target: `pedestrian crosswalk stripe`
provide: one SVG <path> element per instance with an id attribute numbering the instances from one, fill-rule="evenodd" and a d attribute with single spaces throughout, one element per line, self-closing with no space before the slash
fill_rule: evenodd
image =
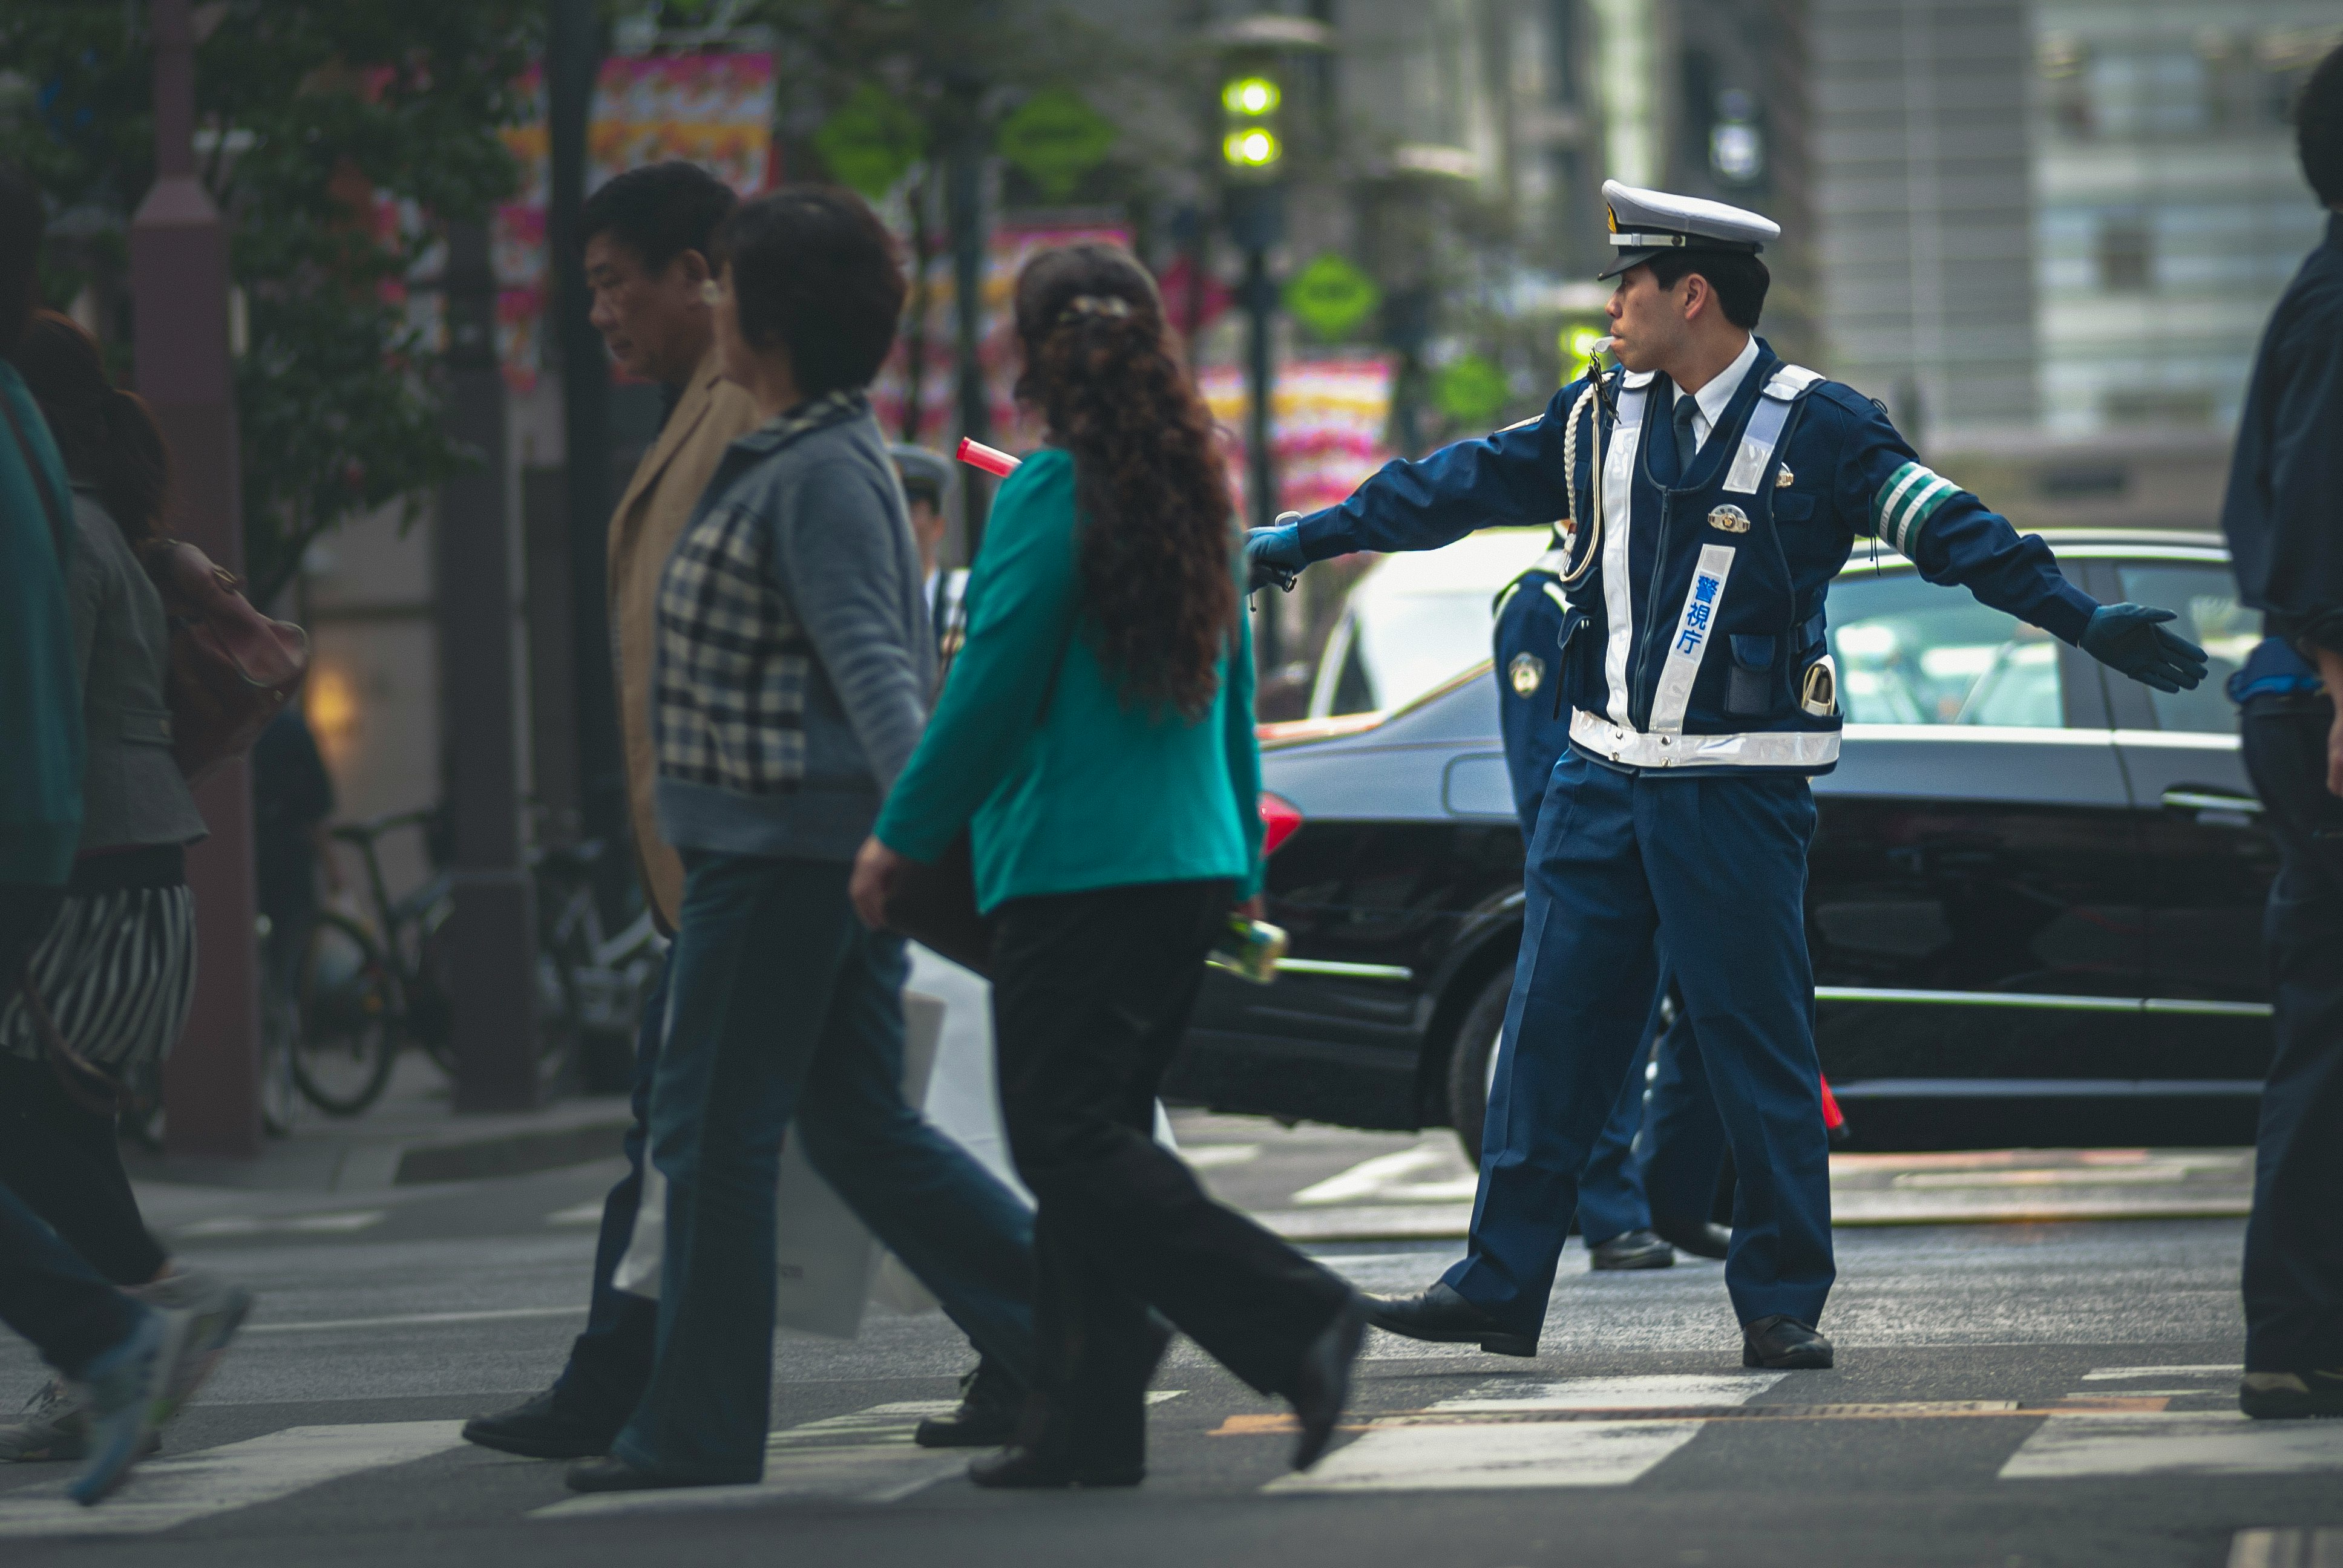
<path id="1" fill-rule="evenodd" d="M 758 1483 L 584 1495 L 532 1510 L 530 1518 L 565 1520 L 626 1514 L 759 1507 L 780 1502 L 818 1500 L 880 1504 L 896 1502 L 966 1468 L 973 1455 L 966 1450 L 919 1448 L 912 1439 L 920 1420 L 950 1412 L 956 1401 L 890 1402 L 848 1414 L 802 1423 L 769 1433 L 765 1478 Z M 1183 1391 L 1151 1391 L 1148 1402 L 1156 1405 L 1179 1397 Z"/>
<path id="2" fill-rule="evenodd" d="M 2227 1568 L 2343 1568 L 2343 1529 L 2288 1528 L 2264 1528 L 2238 1532 L 2233 1538 Z"/>
<path id="3" fill-rule="evenodd" d="M 2104 1412 L 2052 1416 L 2004 1463 L 2001 1479 L 2048 1479 L 2166 1473 L 2199 1475 L 2262 1474 L 2343 1470 L 2343 1423 L 2315 1422 L 2257 1422 L 2234 1410 Z"/>
<path id="4" fill-rule="evenodd" d="M 275 1501 L 340 1477 L 418 1460 L 462 1445 L 458 1422 L 417 1422 L 293 1427 L 254 1439 L 141 1464 L 121 1492 L 96 1509 L 85 1509 L 64 1496 L 65 1475 L 53 1483 L 10 1493 L 0 1514 L 0 1537 L 148 1534 L 206 1517 Z"/>
<path id="5" fill-rule="evenodd" d="M 1495 1421 L 1486 1425 L 1417 1425 L 1375 1430 L 1327 1455 L 1312 1472 L 1278 1478 L 1264 1489 L 1276 1493 L 1625 1485 L 1638 1479 L 1698 1435 L 1706 1423 L 1697 1420 L 1641 1420 L 1624 1414 L 1617 1419 L 1522 1423 Z M 1432 1411 L 1463 1417 L 1542 1411 L 1654 1409 L 1742 1403 L 1781 1381 L 1781 1372 L 1580 1378 L 1563 1382 L 1532 1382 L 1503 1378 L 1480 1385 L 1472 1394 L 1437 1402 Z"/>
<path id="6" fill-rule="evenodd" d="M 2228 1475 L 2343 1472 L 2343 1422 L 2252 1421 L 2237 1409 L 2229 1380 L 2238 1374 L 2239 1366 L 2209 1364 L 2098 1368 L 2085 1375 L 2085 1382 L 2157 1378 L 2173 1384 L 2167 1389 L 2122 1391 L 2139 1395 L 2145 1406 L 2189 1402 L 2184 1408 L 2083 1411 L 2054 1413 L 2012 1453 L 1999 1473 L 2003 1480 L 2031 1480 L 2155 1474 Z M 2068 1395 L 2071 1400 L 2106 1402 L 2097 1392 Z"/>

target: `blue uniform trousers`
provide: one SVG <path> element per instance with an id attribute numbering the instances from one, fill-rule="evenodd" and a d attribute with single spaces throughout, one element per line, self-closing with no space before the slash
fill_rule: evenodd
<path id="1" fill-rule="evenodd" d="M 2271 889 L 2264 927 L 2273 978 L 2275 1057 L 2262 1093 L 2256 1151 L 2256 1193 L 2246 1237 L 2243 1285 L 2247 1332 L 2245 1366 L 2250 1372 L 2300 1372 L 2343 1365 L 2343 803 L 2325 789 L 2326 744 L 2332 710 L 2324 699 L 2254 699 L 2245 707 L 2243 754 L 2279 851 L 2280 869 Z"/>
<path id="2" fill-rule="evenodd" d="M 1664 1078 L 1652 1107 L 1653 1134 L 1636 1142 L 1646 1123 L 1646 1086 L 1641 1071 L 1630 1070 L 1581 1177 L 1578 1194 L 1580 1228 L 1588 1247 L 1653 1224 L 1644 1173 L 1653 1165 L 1655 1136 L 1694 1141 L 1661 1157 L 1661 1169 L 1685 1181 L 1705 1160 L 1712 1189 L 1721 1158 L 1723 1133 L 1696 1064 L 1693 1075 Z M 1537 573 L 1523 578 L 1502 603 L 1494 625 L 1493 655 L 1499 687 L 1501 735 L 1525 845 L 1534 841 L 1537 819 L 1555 764 L 1567 749 L 1570 709 L 1555 701 L 1564 611 L 1544 588 L 1549 577 Z M 1659 1032 L 1657 990 L 1646 1040 Z M 1697 1095 L 1698 1104 L 1677 1104 L 1680 1095 Z M 1705 1219 L 1710 1196 L 1702 1194 L 1699 1217 Z M 1676 1028 L 1689 1039 L 1689 1021 L 1680 1019 Z M 1517 660 L 1531 660 L 1516 680 Z"/>
<path id="3" fill-rule="evenodd" d="M 1654 1047 L 1654 1061 L 1640 1148 L 1639 1178 L 1654 1229 L 1681 1234 L 1710 1221 L 1725 1146 L 1725 1128 L 1709 1087 L 1696 1029 L 1680 997 L 1676 1020 Z"/>
<path id="4" fill-rule="evenodd" d="M 1778 1313 L 1815 1323 L 1833 1282 L 1827 1152 L 1812 1028 L 1812 987 L 1802 919 L 1807 849 L 1816 814 L 1803 777 L 1643 775 L 1615 771 L 1570 752 L 1555 767 L 1528 855 L 1526 922 L 1493 1089 L 1469 1253 L 1445 1281 L 1511 1332 L 1534 1334 L 1541 1328 L 1564 1233 L 1553 1217 L 1576 1209 L 1582 1173 L 1630 1070 L 1660 979 L 1655 942 L 1668 952 L 1741 1177 L 1725 1279 L 1741 1322 Z"/>

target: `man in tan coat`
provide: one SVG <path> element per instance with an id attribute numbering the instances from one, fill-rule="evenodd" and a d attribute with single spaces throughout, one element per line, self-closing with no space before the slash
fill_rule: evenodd
<path id="1" fill-rule="evenodd" d="M 585 205 L 582 226 L 593 321 L 619 366 L 661 386 L 669 408 L 660 433 L 641 460 L 610 522 L 608 548 L 609 612 L 633 838 L 645 893 L 662 931 L 672 935 L 681 903 L 684 876 L 679 856 L 659 838 L 653 807 L 654 752 L 649 729 L 656 595 L 667 558 L 730 441 L 758 424 L 748 393 L 722 378 L 708 295 L 715 235 L 737 202 L 732 189 L 696 165 L 671 161 L 630 171 L 604 185 Z M 578 1458 L 602 1454 L 634 1408 L 651 1366 L 657 1303 L 611 1289 L 610 1276 L 632 1237 L 641 1180 L 647 1084 L 664 1006 L 663 988 L 648 1000 L 638 1053 L 634 1122 L 625 1140 L 630 1170 L 607 1198 L 594 1272 L 589 1321 L 554 1387 L 515 1408 L 468 1422 L 463 1435 L 485 1446 L 538 1458 Z"/>

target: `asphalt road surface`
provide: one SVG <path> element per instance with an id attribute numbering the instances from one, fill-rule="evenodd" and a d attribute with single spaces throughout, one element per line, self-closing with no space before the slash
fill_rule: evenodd
<path id="1" fill-rule="evenodd" d="M 1157 1379 L 1148 1483 L 1136 1492 L 997 1495 L 968 1485 L 961 1457 L 911 1447 L 910 1424 L 949 1402 L 970 1352 L 942 1317 L 872 1310 L 856 1341 L 779 1339 L 770 1459 L 763 1487 L 577 1500 L 554 1466 L 463 1445 L 459 1420 L 542 1388 L 578 1327 L 604 1166 L 352 1201 L 268 1194 L 154 1207 L 185 1254 L 247 1282 L 261 1294 L 252 1324 L 205 1397 L 119 1497 L 86 1513 L 62 1499 L 63 1466 L 0 1470 L 0 1563 L 235 1565 L 695 1563 L 1014 1564 L 1390 1564 L 1396 1568 L 1530 1568 L 1533 1564 L 2328 1564 L 2343 1563 L 2343 1422 L 2246 1424 L 2234 1411 L 2242 1329 L 2235 1288 L 2243 1222 L 2232 1218 L 1843 1230 L 1830 1314 L 1840 1365 L 1825 1372 L 1745 1373 L 1717 1264 L 1594 1276 L 1573 1243 L 1535 1362 L 1371 1335 L 1346 1435 L 1311 1475 L 1289 1476 L 1283 1412 L 1179 1342 Z M 1264 1212 L 1418 1142 L 1213 1118 L 1190 1121 L 1182 1141 L 1208 1181 Z M 1370 1290 L 1421 1286 L 1458 1253 L 1453 1240 L 1312 1242 L 1325 1261 Z M 21 1400 L 41 1376 L 30 1353 L 0 1342 L 0 1400 Z M 1455 1174 L 1410 1168 L 1419 1184 Z"/>

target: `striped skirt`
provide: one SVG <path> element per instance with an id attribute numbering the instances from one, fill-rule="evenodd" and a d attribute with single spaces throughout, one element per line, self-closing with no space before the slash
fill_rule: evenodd
<path id="1" fill-rule="evenodd" d="M 192 1001 L 196 960 L 193 898 L 186 884 L 126 888 L 67 896 L 54 928 L 30 957 L 28 971 L 65 1042 L 85 1060 L 117 1076 L 166 1056 L 185 1025 Z M 21 1058 L 40 1060 L 42 1049 L 21 1000 L 13 998 L 0 1012 L 0 1047 Z"/>

